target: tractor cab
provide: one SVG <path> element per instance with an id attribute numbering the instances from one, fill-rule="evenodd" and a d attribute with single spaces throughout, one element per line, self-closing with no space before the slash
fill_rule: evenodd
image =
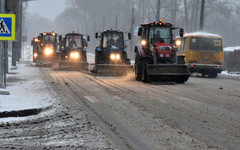
<path id="1" fill-rule="evenodd" d="M 171 63 L 176 62 L 176 53 L 177 49 L 175 47 L 175 38 L 173 34 L 173 30 L 178 29 L 173 26 L 173 24 L 164 22 L 160 19 L 159 22 L 154 22 L 143 24 L 142 23 L 140 29 L 139 27 L 138 35 L 141 36 L 141 44 L 145 55 L 149 57 L 155 56 L 154 55 L 154 51 L 156 50 L 155 55 L 156 53 L 156 63 Z M 180 35 L 181 37 L 183 33 L 183 29 L 180 29 Z"/>
<path id="2" fill-rule="evenodd" d="M 57 34 L 54 32 L 43 32 L 45 33 L 40 33 L 40 36 L 37 38 L 41 40 L 40 45 L 40 52 L 43 56 L 47 57 L 51 57 L 55 55 L 57 51 L 58 42 L 57 38 Z"/>
<path id="3" fill-rule="evenodd" d="M 37 58 L 40 47 L 40 39 L 39 41 L 38 37 L 33 37 L 33 40 L 31 42 L 33 53 L 32 51 L 33 55 L 33 62 L 35 63 L 36 62 L 36 58 Z"/>
<path id="4" fill-rule="evenodd" d="M 106 32 L 104 33 L 103 34 L 102 42 L 103 48 L 108 49 L 106 48 L 110 48 L 111 50 L 111 48 L 120 49 L 121 47 L 121 50 L 124 46 L 123 33 L 121 32 Z"/>
<path id="5" fill-rule="evenodd" d="M 74 33 L 70 33 L 66 34 L 64 38 L 62 40 L 62 36 L 59 37 L 60 45 L 60 58 L 59 66 L 62 68 L 70 68 L 79 69 L 83 68 L 84 69 L 88 68 L 87 58 L 86 54 L 87 46 L 88 46 L 87 42 L 90 41 L 90 38 L 91 37 L 87 36 L 87 40 L 84 38 L 82 34 L 72 32 Z"/>
<path id="6" fill-rule="evenodd" d="M 177 58 L 177 50 L 175 42 L 175 37 L 172 31 L 179 28 L 174 27 L 172 23 L 162 22 L 162 19 L 160 19 L 159 22 L 154 22 L 142 24 L 138 31 L 138 35 L 142 37 L 141 38 L 140 44 L 135 47 L 135 70 L 136 80 L 147 82 L 154 81 L 152 80 L 173 81 L 179 83 L 183 83 L 188 80 L 190 73 L 188 69 L 187 65 L 183 64 L 180 65 L 179 60 L 181 57 Z M 183 37 L 183 29 L 180 29 L 179 33 L 180 37 Z"/>
<path id="7" fill-rule="evenodd" d="M 98 38 L 100 38 L 100 46 L 96 48 L 97 58 L 98 63 L 103 64 L 130 64 L 130 60 L 127 57 L 127 48 L 125 47 L 124 40 L 124 34 L 122 31 L 110 29 L 103 32 L 102 32 L 99 37 L 99 33 L 96 33 L 95 37 Z M 128 37 L 130 40 L 131 38 L 131 36 L 129 32 Z"/>
<path id="8" fill-rule="evenodd" d="M 81 60 L 86 60 L 86 49 L 88 45 L 87 42 L 90 39 L 88 35 L 87 40 L 84 38 L 82 34 L 78 33 L 70 33 L 66 34 L 62 41 L 60 35 L 60 46 L 61 58 L 64 59 L 71 61 L 72 60 L 78 60 L 83 59 Z"/>
<path id="9" fill-rule="evenodd" d="M 40 33 L 39 36 L 34 39 L 35 42 L 38 43 L 38 47 L 37 51 L 34 52 L 34 62 L 36 62 L 36 65 L 39 66 L 45 65 L 50 66 L 48 65 L 53 65 L 56 60 L 58 59 L 57 57 L 58 41 L 57 36 L 58 38 L 58 34 L 54 32 L 42 32 L 44 33 Z"/>
<path id="10" fill-rule="evenodd" d="M 127 46 L 125 46 L 124 33 L 124 32 L 117 30 L 109 29 L 111 30 L 106 30 L 100 33 L 98 31 L 95 35 L 95 38 L 99 39 L 100 41 L 99 47 L 96 47 L 95 52 L 95 63 L 92 68 L 92 72 L 100 74 L 124 74 L 130 70 L 132 66 L 130 64 L 130 60 L 127 56 Z M 131 33 L 128 33 L 128 38 L 130 41 L 131 37 Z"/>

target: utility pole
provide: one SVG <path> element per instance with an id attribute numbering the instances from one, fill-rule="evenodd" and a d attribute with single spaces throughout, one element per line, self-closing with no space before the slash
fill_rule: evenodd
<path id="1" fill-rule="evenodd" d="M 117 29 L 118 25 L 118 15 L 116 15 L 115 25 L 115 29 Z"/>
<path id="2" fill-rule="evenodd" d="M 204 14 L 205 4 L 205 0 L 202 0 L 201 6 L 201 10 L 200 21 L 200 31 L 203 31 L 204 21 Z"/>
<path id="3" fill-rule="evenodd" d="M 12 44 L 12 66 L 16 66 L 16 63 L 18 59 L 18 55 L 19 51 L 18 42 L 20 42 L 19 39 L 20 41 L 19 36 L 19 30 L 20 26 L 19 21 L 20 16 L 19 15 L 19 7 L 20 7 L 19 5 L 20 1 L 16 0 L 15 1 L 14 13 L 16 14 L 16 41 L 13 41 Z"/>
<path id="4" fill-rule="evenodd" d="M 157 6 L 156 15 L 156 19 L 154 19 L 158 22 L 160 18 L 160 7 L 161 3 L 160 0 L 157 0 Z"/>
<path id="5" fill-rule="evenodd" d="M 6 85 L 4 77 L 5 77 L 4 61 L 4 50 L 5 50 L 3 45 L 4 45 L 2 40 L 0 40 L 0 88 L 6 88 Z M 0 14 L 5 13 L 5 0 L 0 0 Z"/>
<path id="6" fill-rule="evenodd" d="M 103 17 L 103 32 L 105 29 L 105 17 Z"/>

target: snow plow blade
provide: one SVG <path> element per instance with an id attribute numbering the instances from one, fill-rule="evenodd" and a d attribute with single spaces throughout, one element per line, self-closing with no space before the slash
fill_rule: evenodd
<path id="1" fill-rule="evenodd" d="M 154 77 L 154 76 L 163 80 L 164 81 L 173 81 L 179 83 L 183 83 L 187 81 L 190 75 L 190 72 L 187 65 L 183 64 L 158 64 L 156 65 L 152 64 L 148 64 L 147 66 L 147 70 L 149 78 Z"/>
<path id="2" fill-rule="evenodd" d="M 60 61 L 59 64 L 59 69 L 66 70 L 88 70 L 89 64 L 88 62 L 82 61 L 78 62 L 64 61 Z"/>
<path id="3" fill-rule="evenodd" d="M 98 75 L 124 75 L 128 73 L 128 72 L 132 72 L 133 71 L 133 67 L 132 65 L 118 64 L 97 64 L 99 65 L 92 64 L 90 71 L 93 73 L 97 74 Z"/>
<path id="4" fill-rule="evenodd" d="M 47 58 L 49 57 L 38 56 L 40 57 L 37 57 L 36 61 L 35 64 L 36 62 L 36 67 L 54 67 L 55 65 L 58 61 L 59 57 L 56 56 L 52 57 Z"/>

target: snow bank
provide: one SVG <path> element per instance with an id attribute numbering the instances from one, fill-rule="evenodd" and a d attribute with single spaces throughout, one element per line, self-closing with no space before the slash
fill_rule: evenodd
<path id="1" fill-rule="evenodd" d="M 226 47 L 225 46 L 224 51 L 229 51 L 240 50 L 240 46 L 236 46 L 234 47 Z"/>

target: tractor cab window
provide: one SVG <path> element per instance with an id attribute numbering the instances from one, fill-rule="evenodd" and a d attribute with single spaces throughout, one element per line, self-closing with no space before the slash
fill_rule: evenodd
<path id="1" fill-rule="evenodd" d="M 123 48 L 123 37 L 122 33 L 114 33 L 110 34 L 104 34 L 103 43 L 103 47 L 105 48 L 110 47 L 114 47 L 114 46 L 119 48 Z"/>
<path id="2" fill-rule="evenodd" d="M 44 38 L 45 45 L 46 44 L 53 44 L 55 41 L 55 36 L 51 35 L 46 35 Z"/>
<path id="3" fill-rule="evenodd" d="M 82 46 L 82 39 L 81 41 L 82 37 L 80 36 L 68 36 L 66 40 L 66 47 L 68 47 L 72 49 L 77 48 L 81 48 Z"/>
<path id="4" fill-rule="evenodd" d="M 171 29 L 168 27 L 155 27 L 155 42 L 166 43 L 170 44 L 171 42 Z M 154 32 L 153 34 L 154 30 L 152 26 L 150 29 L 149 36 L 149 43 L 152 43 L 153 42 L 153 38 L 154 36 L 153 37 Z"/>

